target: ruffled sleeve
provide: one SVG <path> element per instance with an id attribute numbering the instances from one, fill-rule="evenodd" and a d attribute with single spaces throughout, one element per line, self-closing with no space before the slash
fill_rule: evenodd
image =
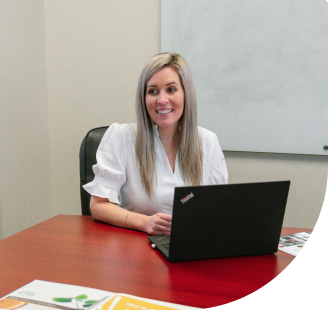
<path id="1" fill-rule="evenodd" d="M 108 128 L 103 137 L 96 153 L 97 164 L 93 166 L 93 171 L 95 175 L 95 179 L 82 187 L 92 195 L 98 196 L 104 198 L 108 198 L 110 202 L 120 204 L 119 195 L 121 187 L 126 183 L 126 160 L 127 156 L 126 139 L 126 133 L 127 126 L 114 123 Z"/>

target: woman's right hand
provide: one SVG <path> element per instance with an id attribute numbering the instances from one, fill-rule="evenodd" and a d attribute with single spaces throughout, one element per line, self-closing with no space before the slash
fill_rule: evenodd
<path id="1" fill-rule="evenodd" d="M 170 215 L 162 213 L 158 213 L 148 217 L 148 220 L 146 224 L 145 232 L 149 234 L 150 235 L 168 235 L 171 233 L 171 229 L 172 215 Z"/>

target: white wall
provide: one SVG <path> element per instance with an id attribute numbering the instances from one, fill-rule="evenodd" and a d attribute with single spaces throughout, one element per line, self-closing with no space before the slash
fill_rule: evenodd
<path id="1" fill-rule="evenodd" d="M 222 135 L 220 141 L 224 148 L 233 151 L 264 152 L 321 155 L 328 155 L 324 148 L 327 143 L 328 123 L 327 99 L 328 95 L 328 32 L 328 6 L 326 1 L 254 0 L 249 1 L 239 0 L 204 0 L 200 1 L 180 0 L 166 0 L 162 2 L 161 47 L 163 51 L 172 50 L 181 53 L 188 61 L 194 74 L 196 89 L 202 90 L 198 92 L 199 112 L 199 123 L 206 126 L 211 130 Z"/>
<path id="2" fill-rule="evenodd" d="M 78 151 L 82 139 L 90 128 L 118 122 L 135 121 L 134 97 L 138 76 L 146 60 L 152 55 L 160 51 L 160 0 L 111 0 L 55 0 L 0 0 L 0 209 L 3 238 L 57 214 L 80 214 Z M 312 228 L 317 218 L 324 198 L 328 163 L 322 157 L 241 153 L 228 152 L 226 156 L 231 182 L 253 181 L 271 179 L 292 179 L 292 188 L 286 218 L 285 225 Z"/>

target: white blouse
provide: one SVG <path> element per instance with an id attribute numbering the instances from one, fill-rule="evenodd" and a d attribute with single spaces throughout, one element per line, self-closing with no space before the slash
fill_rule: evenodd
<path id="1" fill-rule="evenodd" d="M 108 129 L 104 135 L 97 151 L 97 164 L 92 167 L 95 175 L 94 180 L 83 186 L 86 191 L 93 195 L 104 198 L 108 198 L 110 202 L 118 204 L 125 209 L 135 212 L 150 215 L 160 212 L 168 214 L 172 214 L 174 188 L 185 185 L 182 178 L 178 156 L 176 157 L 175 168 L 173 173 L 165 151 L 158 134 L 156 124 L 154 127 L 154 143 L 156 159 L 156 170 L 157 178 L 154 184 L 154 197 L 151 201 L 142 185 L 135 153 L 136 129 L 136 124 L 120 124 L 114 123 Z M 200 127 L 198 127 L 202 139 L 203 147 L 203 185 L 224 184 L 228 182 L 228 173 L 224 157 L 216 135 L 212 132 Z"/>

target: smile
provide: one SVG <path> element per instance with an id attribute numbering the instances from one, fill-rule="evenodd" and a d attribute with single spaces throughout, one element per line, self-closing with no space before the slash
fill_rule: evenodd
<path id="1" fill-rule="evenodd" d="M 167 114 L 173 111 L 173 109 L 167 109 L 165 110 L 159 110 L 155 111 L 158 113 L 156 114 L 162 114 L 160 115 Z"/>

